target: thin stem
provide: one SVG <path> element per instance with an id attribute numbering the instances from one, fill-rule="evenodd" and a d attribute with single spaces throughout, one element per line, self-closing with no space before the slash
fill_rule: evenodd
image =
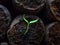
<path id="1" fill-rule="evenodd" d="M 27 28 L 24 34 L 25 34 L 25 36 L 28 31 L 30 23 L 28 23 Z"/>

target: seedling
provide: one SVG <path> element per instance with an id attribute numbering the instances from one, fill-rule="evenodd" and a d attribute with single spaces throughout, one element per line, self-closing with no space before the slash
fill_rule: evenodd
<path id="1" fill-rule="evenodd" d="M 30 24 L 36 23 L 39 19 L 34 20 L 30 21 L 29 21 L 23 16 L 24 21 L 27 23 L 26 31 L 25 31 L 24 35 L 26 35 L 29 29 Z"/>

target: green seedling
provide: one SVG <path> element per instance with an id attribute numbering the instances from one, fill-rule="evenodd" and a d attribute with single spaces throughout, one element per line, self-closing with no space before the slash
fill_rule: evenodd
<path id="1" fill-rule="evenodd" d="M 30 24 L 36 23 L 39 19 L 34 20 L 30 21 L 29 21 L 23 16 L 24 21 L 27 23 L 27 27 L 25 32 L 24 35 L 26 35 L 29 29 Z"/>

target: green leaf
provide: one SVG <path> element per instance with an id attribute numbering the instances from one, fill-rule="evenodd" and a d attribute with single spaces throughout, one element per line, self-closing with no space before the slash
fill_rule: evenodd
<path id="1" fill-rule="evenodd" d="M 37 19 L 29 22 L 31 23 L 29 24 L 37 22 L 39 20 Z"/>
<path id="2" fill-rule="evenodd" d="M 28 23 L 28 20 L 24 17 L 23 16 L 24 21 Z"/>

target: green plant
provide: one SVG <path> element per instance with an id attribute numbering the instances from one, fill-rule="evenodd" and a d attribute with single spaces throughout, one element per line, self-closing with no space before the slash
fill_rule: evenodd
<path id="1" fill-rule="evenodd" d="M 38 21 L 39 19 L 34 20 L 30 21 L 29 21 L 23 16 L 24 21 L 27 23 L 26 31 L 25 31 L 24 35 L 26 35 L 29 29 L 30 24 L 32 24 Z"/>

